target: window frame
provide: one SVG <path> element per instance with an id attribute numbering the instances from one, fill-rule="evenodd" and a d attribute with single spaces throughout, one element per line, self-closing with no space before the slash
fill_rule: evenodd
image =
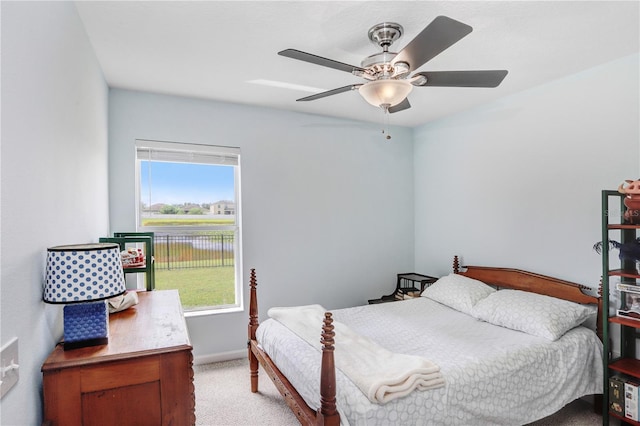
<path id="1" fill-rule="evenodd" d="M 244 305 L 242 286 L 243 278 L 242 269 L 242 251 L 241 196 L 241 181 L 240 177 L 241 161 L 240 148 L 236 147 L 197 144 L 139 139 L 135 139 L 135 194 L 136 202 L 135 211 L 137 232 L 185 231 L 185 226 L 143 226 L 141 212 L 142 192 L 141 183 L 141 161 L 161 161 L 191 164 L 232 165 L 234 169 L 235 225 L 189 226 L 188 231 L 209 231 L 213 230 L 234 231 L 234 253 L 235 303 L 202 309 L 184 310 L 185 317 L 212 315 L 243 311 Z M 149 153 L 149 158 L 141 158 L 140 153 L 146 149 Z M 152 153 L 157 153 L 156 158 L 152 158 Z M 216 158 L 220 162 L 215 162 Z"/>

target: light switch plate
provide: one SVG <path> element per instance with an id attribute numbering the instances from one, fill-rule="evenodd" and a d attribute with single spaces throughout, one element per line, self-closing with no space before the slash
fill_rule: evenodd
<path id="1" fill-rule="evenodd" d="M 19 378 L 18 337 L 14 337 L 11 341 L 4 345 L 0 350 L 0 378 L 1 382 L 0 387 L 0 398 L 2 398 L 17 382 Z"/>

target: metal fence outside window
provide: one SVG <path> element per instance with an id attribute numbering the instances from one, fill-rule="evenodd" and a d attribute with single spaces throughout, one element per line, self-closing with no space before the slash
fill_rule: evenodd
<path id="1" fill-rule="evenodd" d="M 154 257 L 156 270 L 164 270 L 194 268 L 221 267 L 234 266 L 234 250 L 235 244 L 233 232 L 219 232 L 205 235 L 193 234 L 156 234 L 154 242 Z"/>

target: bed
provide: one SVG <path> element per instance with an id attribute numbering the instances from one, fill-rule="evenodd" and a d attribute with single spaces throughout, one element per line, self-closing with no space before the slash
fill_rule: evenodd
<path id="1" fill-rule="evenodd" d="M 515 269 L 472 266 L 460 268 L 456 257 L 453 273 L 440 279 L 426 290 L 422 297 L 390 303 L 361 306 L 324 312 L 317 325 L 317 345 L 300 337 L 301 333 L 280 320 L 272 317 L 258 324 L 256 274 L 251 270 L 248 351 L 252 392 L 258 392 L 258 369 L 260 365 L 272 380 L 302 425 L 387 425 L 391 424 L 460 425 L 509 425 L 526 424 L 550 415 L 577 398 L 602 393 L 601 298 L 586 294 L 583 286 L 558 279 Z M 347 350 L 340 348 L 340 333 L 336 333 L 336 326 L 344 327 L 385 350 L 408 357 L 419 357 L 437 365 L 445 384 L 426 390 L 415 390 L 382 402 L 371 399 L 339 360 L 336 369 L 336 347 L 341 358 Z M 562 311 L 558 318 L 562 325 L 546 319 L 558 314 L 549 314 L 545 309 L 556 309 L 555 303 Z M 543 308 L 539 313 L 538 298 L 542 298 Z M 584 320 L 592 321 L 591 328 L 583 325 Z M 527 320 L 541 315 L 537 321 Z"/>

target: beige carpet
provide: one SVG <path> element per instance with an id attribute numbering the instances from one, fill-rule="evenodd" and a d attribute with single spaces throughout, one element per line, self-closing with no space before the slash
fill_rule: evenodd
<path id="1" fill-rule="evenodd" d="M 299 425 L 298 421 L 288 408 L 277 390 L 261 368 L 260 391 L 255 394 L 250 392 L 250 383 L 248 363 L 246 359 L 235 360 L 194 366 L 195 375 L 196 411 L 196 425 L 205 426 L 276 426 Z M 594 413 L 591 405 L 582 400 L 576 400 L 556 414 L 531 424 L 535 426 L 595 426 L 602 424 L 602 418 Z"/>

